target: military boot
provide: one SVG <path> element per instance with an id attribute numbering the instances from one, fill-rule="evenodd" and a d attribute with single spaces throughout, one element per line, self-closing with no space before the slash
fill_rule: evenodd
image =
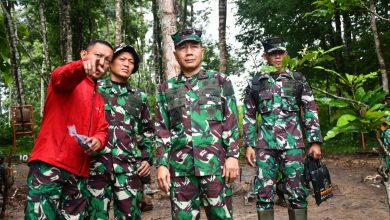
<path id="1" fill-rule="evenodd" d="M 307 209 L 288 209 L 289 220 L 307 220 Z"/>
<path id="2" fill-rule="evenodd" d="M 274 220 L 274 210 L 272 209 L 268 210 L 263 210 L 257 211 L 258 213 L 258 220 Z"/>

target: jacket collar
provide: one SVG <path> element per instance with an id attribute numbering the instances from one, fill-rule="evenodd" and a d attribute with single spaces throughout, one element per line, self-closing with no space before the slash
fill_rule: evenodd
<path id="1" fill-rule="evenodd" d="M 202 69 L 198 72 L 200 73 L 195 74 L 191 77 L 192 79 L 195 75 L 199 81 L 200 80 L 205 79 L 209 77 L 206 71 Z M 177 76 L 176 84 L 180 82 L 185 81 L 185 77 L 186 78 L 182 72 L 181 71 L 178 77 Z"/>
<path id="2" fill-rule="evenodd" d="M 105 87 L 107 88 L 111 88 L 111 90 L 113 86 L 113 82 L 109 79 L 108 78 L 105 82 Z M 127 91 L 135 93 L 134 92 L 136 91 L 134 87 L 130 86 L 130 85 L 131 84 L 127 83 L 126 84 Z"/>

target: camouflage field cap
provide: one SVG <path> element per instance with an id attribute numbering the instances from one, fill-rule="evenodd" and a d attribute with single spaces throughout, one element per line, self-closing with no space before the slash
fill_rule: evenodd
<path id="1" fill-rule="evenodd" d="M 286 51 L 286 48 L 283 42 L 283 39 L 279 37 L 274 37 L 272 38 L 266 39 L 266 40 L 262 42 L 263 47 L 265 52 L 268 53 L 275 51 Z"/>
<path id="2" fill-rule="evenodd" d="M 138 54 L 134 48 L 134 47 L 130 45 L 126 45 L 125 43 L 122 43 L 118 45 L 114 48 L 114 52 L 113 59 L 114 59 L 122 52 L 128 52 L 132 54 L 134 58 L 134 68 L 132 73 L 134 73 L 138 70 L 140 59 L 139 55 Z"/>
<path id="3" fill-rule="evenodd" d="M 172 38 L 175 46 L 176 47 L 187 41 L 194 41 L 200 43 L 201 43 L 201 39 L 202 31 L 192 28 L 190 29 L 184 29 L 175 33 L 176 34 L 171 35 Z"/>

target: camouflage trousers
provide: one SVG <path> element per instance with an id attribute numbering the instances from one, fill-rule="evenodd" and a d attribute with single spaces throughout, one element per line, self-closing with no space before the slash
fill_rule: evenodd
<path id="1" fill-rule="evenodd" d="M 307 203 L 306 199 L 309 194 L 308 186 L 303 177 L 304 169 L 303 163 L 304 151 L 303 149 L 274 150 L 264 149 L 258 149 L 256 152 L 257 171 L 254 184 L 254 189 L 257 194 L 258 199 L 257 204 L 257 210 L 262 210 L 273 209 L 275 192 L 276 191 L 277 175 L 279 171 L 279 166 L 286 175 L 285 182 L 286 180 L 286 187 L 288 194 L 288 201 L 293 209 L 307 208 Z"/>
<path id="2" fill-rule="evenodd" d="M 25 210 L 25 219 L 51 219 L 84 219 L 87 205 L 87 199 L 88 193 L 86 189 L 86 178 L 79 177 L 69 172 L 57 167 L 41 162 L 32 162 L 30 166 L 29 173 L 27 179 L 28 191 Z"/>
<path id="3" fill-rule="evenodd" d="M 99 219 L 108 219 L 109 207 L 112 196 L 114 203 L 114 211 L 115 219 L 141 219 L 141 211 L 142 187 L 141 178 L 137 174 L 123 173 L 96 173 L 91 171 L 90 176 L 88 180 L 87 187 L 90 194 L 90 205 L 88 209 L 88 219 L 94 220 Z"/>
<path id="4" fill-rule="evenodd" d="M 195 176 L 177 177 L 171 177 L 171 186 L 170 190 L 171 204 L 172 219 L 181 219 L 185 220 L 190 219 L 200 219 L 200 209 L 201 203 L 203 204 L 207 218 L 212 220 L 225 219 L 223 220 L 233 219 L 232 196 L 232 188 L 226 184 L 224 179 L 220 176 L 211 175 L 213 176 L 205 176 L 199 177 Z"/>

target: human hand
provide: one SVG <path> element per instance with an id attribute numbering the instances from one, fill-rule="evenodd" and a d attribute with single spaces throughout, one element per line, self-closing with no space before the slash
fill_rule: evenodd
<path id="1" fill-rule="evenodd" d="M 313 154 L 314 159 L 320 159 L 321 157 L 321 149 L 319 144 L 317 143 L 313 143 L 308 152 L 308 154 Z"/>
<path id="2" fill-rule="evenodd" d="M 225 161 L 222 177 L 225 177 L 225 182 L 228 183 L 232 183 L 236 179 L 239 174 L 239 170 L 238 159 L 233 157 L 228 157 Z"/>
<path id="3" fill-rule="evenodd" d="M 103 67 L 104 63 L 104 57 L 100 57 L 91 56 L 90 58 L 85 60 L 82 62 L 83 68 L 86 74 L 87 75 L 94 79 L 95 77 L 96 79 L 95 75 L 101 75 L 96 73 L 103 73 L 105 72 Z"/>
<path id="4" fill-rule="evenodd" d="M 251 147 L 247 147 L 246 150 L 246 159 L 249 165 L 253 166 L 251 167 L 256 167 L 255 163 L 256 159 L 256 157 L 254 149 Z"/>
<path id="5" fill-rule="evenodd" d="M 168 193 L 171 186 L 170 175 L 169 170 L 166 166 L 162 165 L 157 168 L 157 176 L 158 184 L 160 188 L 163 192 Z"/>
<path id="6" fill-rule="evenodd" d="M 151 167 L 149 163 L 148 162 L 144 160 L 145 161 L 142 161 L 140 166 L 137 171 L 139 176 L 143 177 L 146 176 L 150 175 Z"/>
<path id="7" fill-rule="evenodd" d="M 85 153 L 90 155 L 94 152 L 95 152 L 100 149 L 101 145 L 101 143 L 99 139 L 95 137 L 88 137 L 83 143 L 88 145 L 89 147 L 88 149 L 84 151 Z"/>

